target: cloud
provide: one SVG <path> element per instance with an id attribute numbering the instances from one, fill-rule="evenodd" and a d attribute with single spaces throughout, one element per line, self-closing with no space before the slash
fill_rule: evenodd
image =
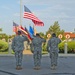
<path id="1" fill-rule="evenodd" d="M 73 29 L 75 26 L 75 7 L 74 9 L 75 5 L 75 0 L 42 0 L 44 1 L 40 0 L 22 0 L 22 4 L 24 4 L 21 6 L 25 5 L 30 9 L 33 14 L 34 12 L 34 15 L 38 17 L 38 18 L 44 22 L 44 27 L 40 27 L 38 26 L 36 27 L 37 31 L 39 31 L 46 32 L 50 26 L 54 24 L 55 21 L 58 21 L 61 28 L 69 31 Z M 19 24 L 20 20 L 20 12 L 19 14 L 20 10 L 20 0 L 15 0 L 15 2 L 12 0 L 12 4 L 10 4 L 10 0 L 7 0 L 5 4 L 3 3 L 1 3 L 2 5 L 0 8 L 1 8 L 1 12 L 0 16 L 1 20 L 1 24 L 0 22 L 1 27 L 4 26 L 5 33 L 7 31 L 6 27 L 8 26 L 8 28 L 12 30 L 10 26 L 12 26 L 12 20 L 13 20 L 17 23 Z M 29 24 L 33 25 L 33 22 L 32 21 L 28 19 L 22 18 L 23 22 L 23 25 L 25 25 L 29 27 Z M 2 1 L 4 2 L 4 0 L 0 1 L 2 2 Z M 11 21 L 8 21 L 9 20 Z"/>
<path id="2" fill-rule="evenodd" d="M 17 13 L 13 14 L 13 16 L 18 17 L 20 17 L 20 13 Z"/>
<path id="3" fill-rule="evenodd" d="M 35 5 L 50 5 L 55 4 L 53 5 L 58 4 L 74 4 L 75 2 L 75 0 L 47 0 L 49 1 L 45 0 L 41 1 L 43 0 L 32 0 L 32 3 L 31 0 L 24 0 L 23 2 L 24 4 Z"/>
<path id="4" fill-rule="evenodd" d="M 7 6 L 2 6 L 2 9 L 9 10 L 11 10 L 11 8 Z"/>

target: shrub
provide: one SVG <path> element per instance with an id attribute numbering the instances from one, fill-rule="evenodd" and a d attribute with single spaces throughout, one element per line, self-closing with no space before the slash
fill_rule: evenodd
<path id="1" fill-rule="evenodd" d="M 75 41 L 67 41 L 69 42 L 62 42 L 58 45 L 59 49 L 59 53 L 64 53 L 64 49 L 65 43 L 67 43 L 67 49 L 68 51 L 66 52 L 71 53 L 75 53 Z M 47 51 L 47 43 L 44 43 L 42 47 L 42 49 L 43 51 Z"/>
<path id="2" fill-rule="evenodd" d="M 75 53 L 75 41 L 70 41 L 72 42 L 68 42 L 67 47 L 68 45 L 68 53 Z"/>
<path id="3" fill-rule="evenodd" d="M 59 53 L 64 53 L 64 44 L 66 43 L 62 42 L 58 45 L 59 49 Z"/>
<path id="4" fill-rule="evenodd" d="M 67 43 L 67 47 L 68 53 L 75 53 L 75 41 L 68 41 Z M 64 52 L 64 48 L 65 42 L 61 42 L 59 45 L 59 53 L 63 53 Z"/>
<path id="5" fill-rule="evenodd" d="M 43 51 L 47 51 L 47 43 L 43 43 L 42 48 Z"/>
<path id="6" fill-rule="evenodd" d="M 0 40 L 0 52 L 4 52 L 8 50 L 8 43 L 4 41 Z"/>

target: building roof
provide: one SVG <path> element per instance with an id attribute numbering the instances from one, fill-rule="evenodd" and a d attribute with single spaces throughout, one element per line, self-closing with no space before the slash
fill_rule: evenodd
<path id="1" fill-rule="evenodd" d="M 69 32 L 65 32 L 64 35 L 65 37 L 74 38 L 75 38 L 75 33 Z"/>

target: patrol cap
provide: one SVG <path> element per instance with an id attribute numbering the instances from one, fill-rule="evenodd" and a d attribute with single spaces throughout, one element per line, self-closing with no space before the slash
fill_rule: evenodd
<path id="1" fill-rule="evenodd" d="M 40 36 L 40 34 L 38 33 L 36 33 L 36 36 Z"/>
<path id="2" fill-rule="evenodd" d="M 52 37 L 56 37 L 56 34 L 54 33 L 53 32 Z"/>
<path id="3" fill-rule="evenodd" d="M 18 34 L 19 35 L 21 35 L 21 31 L 19 29 Z"/>

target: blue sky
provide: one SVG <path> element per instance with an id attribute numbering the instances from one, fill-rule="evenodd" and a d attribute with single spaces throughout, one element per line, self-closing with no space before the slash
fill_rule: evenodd
<path id="1" fill-rule="evenodd" d="M 60 29 L 63 29 L 67 32 L 73 32 L 75 27 L 75 0 L 22 0 L 22 26 L 27 26 L 25 27 L 29 28 L 29 25 L 33 26 L 33 22 L 31 20 L 24 18 L 23 17 L 24 9 L 24 5 L 26 5 L 38 18 L 44 22 L 44 26 L 43 27 L 35 26 L 35 27 L 38 33 L 39 32 L 44 32 L 44 33 L 48 30 L 50 26 L 54 24 L 55 21 L 59 21 L 58 22 L 60 26 Z M 0 28 L 4 29 L 3 30 L 3 33 L 5 33 L 9 35 L 10 35 L 14 34 L 13 29 L 13 21 L 18 24 L 20 24 L 20 0 L 0 0 L 0 11 L 1 9 L 0 14 Z"/>

